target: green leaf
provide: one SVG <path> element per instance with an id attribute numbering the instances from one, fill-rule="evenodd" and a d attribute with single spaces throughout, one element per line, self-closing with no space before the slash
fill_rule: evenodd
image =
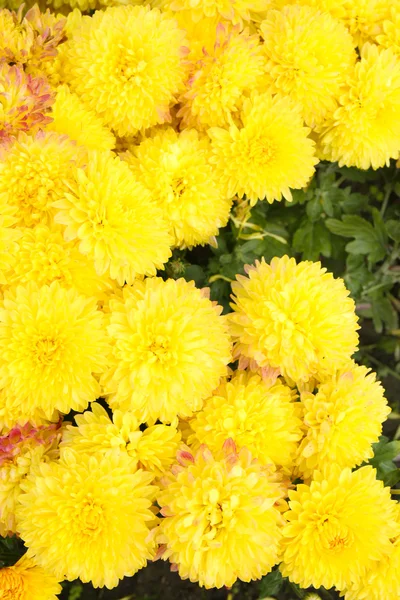
<path id="1" fill-rule="evenodd" d="M 380 463 L 384 461 L 392 460 L 397 457 L 400 453 L 400 440 L 391 441 L 385 436 L 380 436 L 379 441 L 371 446 L 373 447 L 374 455 L 369 461 L 369 465 L 370 464 L 375 467 Z"/>
<path id="2" fill-rule="evenodd" d="M 391 239 L 395 241 L 396 242 L 400 242 L 400 221 L 394 220 L 387 220 L 385 224 L 387 233 Z"/>
<path id="3" fill-rule="evenodd" d="M 206 275 L 202 267 L 198 265 L 189 265 L 185 268 L 184 277 L 185 281 L 194 281 L 197 287 L 202 287 L 206 282 Z"/>
<path id="4" fill-rule="evenodd" d="M 355 254 L 357 255 L 362 254 L 366 255 L 370 253 L 374 248 L 371 244 L 371 242 L 359 239 L 357 239 L 348 243 L 345 248 L 348 253 Z"/>
<path id="5" fill-rule="evenodd" d="M 260 583 L 259 588 L 259 599 L 263 598 L 267 596 L 274 596 L 278 594 L 283 586 L 284 580 L 279 570 L 274 570 L 267 575 L 263 577 Z"/>
<path id="6" fill-rule="evenodd" d="M 79 600 L 82 596 L 83 590 L 83 586 L 81 582 L 74 582 L 71 587 L 69 591 L 68 600 Z"/>
<path id="7" fill-rule="evenodd" d="M 317 195 L 308 202 L 306 206 L 306 211 L 308 218 L 309 216 L 310 221 L 317 221 L 320 217 L 323 211 L 323 207 L 321 202 L 321 198 Z"/>
<path id="8" fill-rule="evenodd" d="M 377 237 L 383 248 L 385 248 L 388 241 L 387 233 L 384 221 L 379 211 L 373 206 L 372 211 L 375 232 Z"/>
<path id="9" fill-rule="evenodd" d="M 330 257 L 332 248 L 330 234 L 322 222 L 313 223 L 307 220 L 303 222 L 294 234 L 292 244 L 294 250 L 302 254 L 302 258 L 306 260 L 319 260 L 321 253 L 323 256 Z"/>

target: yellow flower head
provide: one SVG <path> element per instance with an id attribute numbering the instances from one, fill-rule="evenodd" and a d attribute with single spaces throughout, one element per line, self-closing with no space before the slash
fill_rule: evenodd
<path id="1" fill-rule="evenodd" d="M 70 91 L 67 85 L 62 85 L 58 87 L 55 101 L 53 105 L 51 114 L 53 121 L 49 124 L 48 129 L 68 136 L 82 146 L 90 150 L 112 150 L 115 146 L 115 137 L 108 128 L 103 125 L 102 121 L 95 112 L 86 107 L 77 95 Z"/>
<path id="2" fill-rule="evenodd" d="M 3 60 L 8 63 L 24 63 L 29 55 L 29 50 L 34 38 L 33 31 L 28 30 L 21 25 L 21 21 L 22 11 L 20 10 L 16 13 L 4 8 L 0 10 L 0 54 Z"/>
<path id="3" fill-rule="evenodd" d="M 395 7 L 399 10 L 398 0 L 345 0 L 345 10 L 344 23 L 353 37 L 355 45 L 361 46 L 366 42 L 371 42 L 375 40 L 376 36 L 382 32 L 385 19 L 389 19 L 390 15 L 391 7 Z"/>
<path id="4" fill-rule="evenodd" d="M 63 197 L 69 185 L 73 180 L 73 166 L 81 159 L 75 144 L 69 138 L 53 133 L 46 133 L 40 132 L 33 137 L 21 133 L 19 137 L 13 144 L 3 148 L 0 158 L 0 200 L 7 203 L 18 207 L 18 224 L 30 227 L 40 224 L 51 224 L 55 211 L 53 207 L 54 201 Z"/>
<path id="5" fill-rule="evenodd" d="M 230 28 L 219 23 L 216 29 L 216 37 L 213 49 L 209 54 L 205 49 L 203 55 L 194 66 L 194 71 L 189 79 L 187 91 L 181 96 L 182 107 L 178 113 L 182 118 L 183 127 L 191 126 L 202 129 L 209 127 L 225 127 L 232 123 L 232 118 L 236 117 L 242 106 L 244 97 L 252 90 L 261 85 L 266 67 L 262 52 L 262 48 L 257 35 L 249 35 L 247 29 L 241 33 L 239 27 Z"/>
<path id="6" fill-rule="evenodd" d="M 273 463 L 290 469 L 293 465 L 298 443 L 302 436 L 301 423 L 297 415 L 294 392 L 279 381 L 269 388 L 258 375 L 253 375 L 238 371 L 232 379 L 221 384 L 211 397 L 206 400 L 203 409 L 194 416 L 190 423 L 193 433 L 187 441 L 192 448 L 197 448 L 199 444 L 206 444 L 213 453 L 220 450 L 227 438 L 233 439 L 238 448 L 245 447 L 263 464 Z"/>
<path id="7" fill-rule="evenodd" d="M 102 299 L 107 292 L 112 289 L 112 282 L 108 277 L 97 275 L 92 261 L 80 253 L 77 242 L 66 242 L 58 229 L 51 229 L 45 225 L 38 225 L 33 228 L 20 229 L 19 232 L 21 236 L 15 254 L 15 263 L 7 274 L 7 284 L 11 285 L 27 283 L 33 281 L 40 285 L 48 285 L 57 280 L 63 287 L 68 288 L 72 287 L 81 294 Z"/>
<path id="8" fill-rule="evenodd" d="M 106 587 L 110 589 L 117 586 L 120 579 L 132 575 L 147 563 L 154 554 L 154 542 L 149 538 L 149 526 L 154 519 L 154 514 L 150 509 L 156 488 L 148 485 L 153 476 L 141 470 L 132 473 L 130 459 L 123 454 L 104 457 L 76 453 L 70 449 L 63 452 L 60 461 L 40 465 L 37 471 L 24 481 L 24 491 L 17 512 L 18 525 L 21 536 L 28 548 L 28 556 L 34 556 L 39 565 L 54 573 L 56 577 L 65 578 L 70 581 L 79 578 L 84 582 L 91 581 L 94 587 Z"/>
<path id="9" fill-rule="evenodd" d="M 357 347 L 358 339 L 357 331 L 358 327 L 354 304 L 341 279 L 337 279 L 317 262 L 303 261 L 297 264 L 294 259 L 285 256 L 281 258 L 274 258 L 269 265 L 263 260 L 248 269 L 248 277 L 238 276 L 232 287 L 234 294 L 233 314 L 229 316 L 237 353 L 256 361 L 258 365 L 280 369 L 281 374 L 296 382 L 304 382 L 315 376 L 319 378 L 325 373 L 332 373 L 337 369 L 345 366 Z"/>
<path id="10" fill-rule="evenodd" d="M 92 260 L 99 275 L 108 274 L 122 286 L 125 281 L 131 284 L 137 275 L 155 275 L 157 269 L 161 269 L 171 255 L 170 246 L 172 239 L 168 232 L 168 226 L 159 207 L 152 200 L 150 194 L 135 178 L 127 164 L 111 153 L 92 151 L 85 169 L 75 169 L 74 179 L 67 194 L 53 205 L 59 210 L 54 220 L 66 227 L 64 234 L 65 239 L 69 241 L 76 239 L 80 241 L 79 248 L 80 252 Z"/>
<path id="11" fill-rule="evenodd" d="M 356 58 L 352 38 L 344 26 L 329 15 L 309 6 L 290 5 L 285 7 L 280 11 L 270 11 L 266 19 L 261 24 L 261 31 L 264 38 L 263 48 L 267 59 L 266 75 L 268 87 L 272 93 L 278 93 L 289 97 L 301 107 L 304 119 L 309 126 L 321 123 L 327 116 L 332 114 L 337 106 L 337 98 L 348 74 L 355 62 Z"/>
<path id="12" fill-rule="evenodd" d="M 24 426 L 15 426 L 6 433 L 0 435 L 0 528 L 7 532 L 16 532 L 15 510 L 20 496 L 22 492 L 21 485 L 25 478 L 43 461 L 47 461 L 57 458 L 57 448 L 60 437 L 58 424 L 53 424 L 36 427 L 27 422 Z"/>
<path id="13" fill-rule="evenodd" d="M 63 289 L 57 281 L 48 286 L 39 287 L 34 281 L 26 285 L 6 292 L 0 306 L 0 387 L 4 389 L 5 401 L 12 411 L 15 403 L 22 407 L 28 419 L 39 408 L 51 420 L 55 408 L 67 414 L 71 409 L 79 411 L 85 409 L 89 403 L 100 396 L 100 388 L 96 375 L 101 373 L 107 367 L 109 350 L 102 313 L 96 309 L 96 299 L 81 296 L 73 289 Z"/>
<path id="14" fill-rule="evenodd" d="M 322 130 L 320 142 L 322 149 L 322 157 L 345 166 L 355 166 L 362 169 L 379 168 L 389 164 L 391 158 L 398 159 L 400 148 L 400 58 L 392 49 L 384 49 L 372 44 L 365 44 L 361 51 L 361 60 L 356 64 L 352 77 L 349 78 L 347 87 L 340 98 L 340 106 Z"/>
<path id="15" fill-rule="evenodd" d="M 251 456 L 250 452 L 244 448 L 237 452 L 233 443 L 230 439 L 219 454 L 213 455 L 205 445 L 193 456 L 189 450 L 178 453 L 179 465 L 174 466 L 171 473 L 164 476 L 160 481 L 164 488 L 157 498 L 163 516 L 157 537 L 161 545 L 162 558 L 175 564 L 181 578 L 196 582 L 207 588 L 232 586 L 237 579 L 248 582 L 266 575 L 278 561 L 279 544 L 281 540 L 282 517 L 279 508 L 285 493 L 282 486 L 276 482 L 276 477 Z"/>
<path id="16" fill-rule="evenodd" d="M 225 185 L 228 198 L 237 194 L 242 197 L 246 195 L 254 205 L 258 199 L 265 199 L 270 203 L 283 197 L 288 200 L 292 198 L 290 188 L 298 189 L 305 186 L 314 173 L 314 166 L 318 161 L 315 156 L 314 142 L 308 137 L 309 129 L 303 126 L 302 118 L 296 109 L 287 98 L 274 97 L 269 94 L 261 94 L 245 100 L 242 113 L 243 126 L 239 127 L 233 124 L 228 129 L 211 128 L 208 132 L 212 140 L 213 154 L 211 160 L 214 165 L 216 177 Z"/>
<path id="17" fill-rule="evenodd" d="M 68 49 L 65 56 L 65 80 L 87 105 L 101 117 L 105 123 L 116 131 L 119 136 L 130 135 L 143 128 L 167 121 L 169 117 L 169 106 L 182 89 L 187 70 L 184 59 L 188 51 L 184 32 L 178 28 L 176 22 L 156 9 L 150 10 L 148 6 L 120 6 L 96 12 L 92 18 L 85 17 L 68 44 Z"/>
<path id="18" fill-rule="evenodd" d="M 16 216 L 17 210 L 16 206 L 8 203 L 6 198 L 0 194 L 0 284 L 3 285 L 7 283 L 6 273 L 16 264 L 15 255 L 18 249 L 17 241 L 21 236 L 21 231 L 13 227 L 18 221 L 18 217 Z"/>
<path id="19" fill-rule="evenodd" d="M 288 522 L 284 530 L 283 561 L 280 567 L 283 575 L 305 588 L 312 586 L 316 588 L 323 586 L 327 589 L 335 586 L 338 590 L 342 590 L 352 584 L 358 585 L 364 578 L 368 569 L 390 552 L 391 543 L 390 539 L 399 533 L 396 521 L 396 504 L 390 498 L 390 489 L 375 477 L 376 472 L 369 465 L 353 472 L 349 469 L 332 466 L 324 477 L 320 472 L 316 471 L 310 486 L 302 484 L 297 486 L 297 491 L 289 491 L 289 511 L 285 515 Z"/>
<path id="20" fill-rule="evenodd" d="M 33 135 L 50 122 L 49 111 L 54 98 L 46 79 L 25 74 L 23 70 L 16 65 L 10 66 L 4 62 L 0 64 L 0 143 L 10 140 L 21 131 L 28 132 Z"/>
<path id="21" fill-rule="evenodd" d="M 376 381 L 376 376 L 365 367 L 351 364 L 347 367 L 341 370 L 320 385 L 316 394 L 305 392 L 301 395 L 301 401 L 304 408 L 304 421 L 306 428 L 306 435 L 299 448 L 298 465 L 300 476 L 304 479 L 311 479 L 314 470 L 322 471 L 328 464 L 335 464 L 342 468 L 348 467 L 352 468 L 374 456 L 371 444 L 377 442 L 382 430 L 382 423 L 390 412 L 381 384 Z"/>
<path id="22" fill-rule="evenodd" d="M 181 437 L 180 433 L 172 426 L 158 424 L 141 431 L 140 426 L 140 421 L 134 413 L 130 412 L 115 411 L 111 420 L 104 408 L 99 403 L 92 403 L 91 410 L 75 417 L 76 427 L 68 425 L 63 434 L 62 448 L 71 447 L 78 452 L 102 454 L 107 455 L 125 453 L 132 459 L 132 469 L 142 468 L 158 476 L 168 469 L 175 460 Z"/>
<path id="23" fill-rule="evenodd" d="M 338 19 L 340 20 L 345 18 L 347 14 L 346 2 L 349 0 L 272 0 L 272 8 L 280 10 L 287 5 L 293 5 L 310 6 L 315 8 L 322 12 L 328 12 L 334 19 Z"/>
<path id="24" fill-rule="evenodd" d="M 0 569 L 0 598 L 3 600 L 58 600 L 58 595 L 62 590 L 56 577 L 37 565 L 34 561 L 25 554 L 15 565 Z"/>
<path id="25" fill-rule="evenodd" d="M 209 138 L 201 136 L 196 130 L 185 130 L 178 134 L 173 128 L 168 128 L 145 140 L 134 149 L 134 155 L 127 152 L 124 156 L 136 176 L 151 192 L 153 198 L 161 208 L 174 238 L 174 245 L 181 248 L 209 242 L 210 238 L 218 234 L 218 229 L 227 223 L 232 202 L 226 198 L 209 162 L 211 152 Z"/>
<path id="26" fill-rule="evenodd" d="M 345 595 L 345 600 L 386 600 L 400 598 L 400 582 L 399 578 L 400 562 L 400 535 L 397 535 L 391 539 L 391 545 L 389 553 L 382 558 L 378 563 L 374 563 L 374 565 L 362 582 L 358 585 L 354 585 L 350 586 Z M 396 506 L 397 520 L 400 525 L 400 510 L 398 502 Z"/>
<path id="27" fill-rule="evenodd" d="M 137 282 L 133 288 L 124 290 L 124 299 L 110 301 L 111 308 L 110 323 L 108 330 L 114 344 L 113 349 L 115 364 L 104 378 L 105 391 L 112 394 L 109 401 L 111 406 L 126 410 L 140 411 L 142 420 L 170 422 L 176 419 L 176 415 L 191 416 L 192 412 L 201 408 L 204 399 L 210 395 L 226 372 L 226 365 L 231 361 L 231 348 L 225 318 L 220 315 L 221 307 L 215 305 L 191 282 L 170 279 L 165 281 L 159 278 L 149 278 L 142 282 Z"/>
<path id="28" fill-rule="evenodd" d="M 244 22 L 250 21 L 252 16 L 252 12 L 260 12 L 266 9 L 266 0 L 156 0 L 156 4 L 163 6 L 164 9 L 169 9 L 178 13 L 184 10 L 196 24 L 206 17 L 216 19 L 221 18 L 234 24 L 242 26 Z"/>

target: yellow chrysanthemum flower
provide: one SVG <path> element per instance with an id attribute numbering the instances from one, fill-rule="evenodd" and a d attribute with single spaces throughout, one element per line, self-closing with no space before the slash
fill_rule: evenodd
<path id="1" fill-rule="evenodd" d="M 352 468 L 359 465 L 373 456 L 372 444 L 377 442 L 382 431 L 382 424 L 386 419 L 391 410 L 387 404 L 382 386 L 376 379 L 375 373 L 370 373 L 366 367 L 351 364 L 322 383 L 315 394 L 304 392 L 301 396 L 301 402 L 304 408 L 304 421 L 306 428 L 306 435 L 299 448 L 298 459 L 298 468 L 300 476 L 304 479 L 311 479 L 314 470 L 322 471 L 327 465 L 334 464 L 342 468 L 348 467 Z"/>
<path id="2" fill-rule="evenodd" d="M 6 273 L 15 265 L 15 255 L 18 249 L 17 241 L 21 236 L 21 230 L 12 227 L 18 222 L 17 210 L 16 206 L 8 203 L 6 198 L 0 194 L 0 284 L 3 285 L 7 283 Z"/>
<path id="3" fill-rule="evenodd" d="M 228 130 L 220 128 L 211 128 L 208 132 L 212 140 L 213 154 L 211 160 L 214 165 L 216 177 L 225 185 L 228 197 L 247 195 L 253 205 L 259 199 L 265 199 L 270 203 L 283 197 L 288 200 L 292 198 L 290 188 L 299 189 L 306 185 L 314 173 L 314 166 L 318 161 L 315 155 L 314 142 L 308 137 L 309 129 L 303 126 L 302 118 L 296 109 L 287 98 L 274 97 L 269 94 L 261 94 L 245 100 L 242 113 L 242 128 L 232 124 Z"/>
<path id="4" fill-rule="evenodd" d="M 377 35 L 382 32 L 384 21 L 390 18 L 390 12 L 392 5 L 396 6 L 397 0 L 345 0 L 345 7 L 346 13 L 344 17 L 344 22 L 353 37 L 355 45 L 361 46 L 366 42 L 370 42 L 374 41 Z"/>
<path id="5" fill-rule="evenodd" d="M 196 289 L 193 282 L 187 282 L 182 279 L 164 281 L 159 278 L 149 278 L 124 291 L 124 299 L 110 301 L 111 310 L 109 332 L 113 343 L 114 365 L 104 377 L 105 391 L 113 394 L 109 400 L 111 406 L 125 410 L 139 411 L 143 421 L 155 421 L 172 422 L 178 415 L 191 416 L 192 412 L 201 408 L 203 400 L 210 395 L 226 372 L 226 366 L 231 360 L 231 348 L 225 318 L 220 315 L 222 308 L 213 304 L 200 290 Z"/>
<path id="6" fill-rule="evenodd" d="M 354 302 L 341 279 L 337 279 L 317 262 L 303 261 L 297 264 L 294 259 L 286 256 L 274 259 L 268 264 L 263 260 L 248 268 L 248 277 L 237 276 L 237 281 L 231 285 L 234 293 L 233 314 L 229 315 L 232 333 L 236 342 L 236 352 L 256 361 L 259 366 L 279 369 L 281 374 L 296 382 L 306 382 L 312 377 L 321 377 L 325 373 L 334 373 L 336 369 L 344 367 L 357 348 L 358 336 L 356 332 L 358 328 Z"/>
<path id="7" fill-rule="evenodd" d="M 298 417 L 294 392 L 279 381 L 270 387 L 265 384 L 259 376 L 238 371 L 232 379 L 221 384 L 211 397 L 206 400 L 202 410 L 196 414 L 190 423 L 193 433 L 187 441 L 192 448 L 198 448 L 199 444 L 206 444 L 212 452 L 218 452 L 228 438 L 232 439 L 239 448 L 245 447 L 263 464 L 273 463 L 287 468 L 293 467 L 298 443 L 302 436 L 301 423 Z"/>
<path id="8" fill-rule="evenodd" d="M 19 403 L 15 396 L 11 401 L 9 391 L 2 389 L 4 390 L 0 390 L 0 435 L 5 435 L 17 425 L 22 427 L 28 423 L 32 426 L 37 428 L 52 423 L 57 423 L 60 418 L 58 411 L 53 412 L 51 419 L 47 419 L 45 414 L 40 408 L 34 409 L 28 414 L 25 412 L 23 404 Z"/>
<path id="9" fill-rule="evenodd" d="M 0 598 L 3 600 L 58 600 L 58 595 L 62 590 L 57 578 L 39 566 L 25 554 L 15 565 L 0 569 Z"/>
<path id="10" fill-rule="evenodd" d="M 49 124 L 48 129 L 58 133 L 67 135 L 81 145 L 90 150 L 112 150 L 115 146 L 115 138 L 111 131 L 103 125 L 102 121 L 95 112 L 87 108 L 77 95 L 70 91 L 67 85 L 62 85 L 58 87 L 55 101 L 52 107 L 51 116 L 54 120 Z"/>
<path id="11" fill-rule="evenodd" d="M 125 282 L 131 284 L 137 275 L 155 275 L 157 269 L 161 269 L 171 255 L 170 247 L 172 239 L 168 232 L 168 226 L 159 207 L 152 200 L 150 194 L 135 178 L 127 164 L 111 153 L 93 151 L 90 155 L 85 169 L 75 169 L 74 180 L 63 197 L 53 204 L 58 211 L 54 220 L 66 227 L 64 234 L 66 241 L 79 240 L 79 251 L 93 261 L 98 275 L 108 274 L 122 286 Z"/>
<path id="12" fill-rule="evenodd" d="M 230 439 L 220 453 L 214 456 L 205 445 L 194 456 L 187 450 L 178 453 L 178 459 L 182 466 L 176 465 L 170 474 L 165 475 L 160 481 L 164 488 L 157 498 L 163 517 L 156 535 L 164 561 L 169 559 L 179 572 L 180 577 L 200 584 L 206 588 L 232 586 L 237 579 L 248 582 L 266 575 L 278 561 L 279 544 L 281 540 L 282 517 L 279 508 L 285 493 L 284 488 L 270 471 L 255 460 L 246 448 L 238 452 Z"/>
<path id="13" fill-rule="evenodd" d="M 175 427 L 158 424 L 141 431 L 140 422 L 136 414 L 129 412 L 115 411 L 111 420 L 104 408 L 99 403 L 92 403 L 90 412 L 75 416 L 76 427 L 68 425 L 63 434 L 62 448 L 71 447 L 78 452 L 102 454 L 107 455 L 125 453 L 132 459 L 132 468 L 142 468 L 158 476 L 171 466 L 175 459 L 181 438 L 180 434 Z"/>
<path id="14" fill-rule="evenodd" d="M 215 177 L 209 160 L 211 154 L 209 138 L 198 135 L 197 130 L 185 130 L 178 134 L 173 128 L 168 128 L 143 141 L 140 145 L 133 149 L 134 154 L 127 152 L 124 157 L 136 176 L 147 188 L 163 212 L 165 220 L 169 223 L 175 246 L 182 248 L 199 244 L 206 244 L 212 237 L 217 235 L 219 228 L 225 226 L 228 221 L 231 203 L 224 194 L 221 186 Z"/>
<path id="15" fill-rule="evenodd" d="M 314 479 L 309 486 L 303 484 L 297 486 L 297 491 L 289 491 L 289 511 L 285 515 L 288 522 L 284 530 L 283 561 L 280 567 L 283 575 L 305 588 L 312 586 L 316 588 L 323 586 L 328 589 L 334 586 L 340 591 L 352 584 L 358 585 L 363 580 L 368 570 L 378 561 L 390 553 L 391 545 L 390 539 L 398 534 L 399 527 L 396 523 L 396 504 L 390 499 L 390 489 L 377 479 L 375 470 L 370 465 L 353 472 L 348 468 L 332 466 L 324 478 L 318 470 L 314 474 Z"/>
<path id="16" fill-rule="evenodd" d="M 389 164 L 391 158 L 398 159 L 400 150 L 400 59 L 392 49 L 384 49 L 372 44 L 366 44 L 361 51 L 361 60 L 356 64 L 353 75 L 349 80 L 347 88 L 340 98 L 340 106 L 322 130 L 320 141 L 322 157 L 345 166 L 355 166 L 362 169 L 379 168 Z"/>
<path id="17" fill-rule="evenodd" d="M 192 19 L 196 23 L 205 18 L 221 18 L 231 22 L 235 25 L 237 24 L 242 26 L 244 22 L 250 21 L 252 17 L 252 13 L 264 11 L 271 2 L 264 0 L 153 0 L 153 5 L 161 5 L 164 9 L 178 12 L 185 11 Z"/>
<path id="18" fill-rule="evenodd" d="M 58 199 L 62 198 L 72 180 L 73 166 L 82 159 L 75 145 L 69 138 L 53 133 L 46 133 L 40 132 L 34 137 L 20 134 L 19 138 L 9 147 L 2 150 L 0 158 L 0 201 L 18 206 L 18 224 L 30 227 L 40 223 L 51 224 L 55 211 L 52 204 Z"/>
<path id="19" fill-rule="evenodd" d="M 199 129 L 206 129 L 210 127 L 225 127 L 230 125 L 241 109 L 245 97 L 254 89 L 259 87 L 265 77 L 265 61 L 258 35 L 249 35 L 247 29 L 241 33 L 239 27 L 230 28 L 219 23 L 216 29 L 216 37 L 214 47 L 210 53 L 204 52 L 203 56 L 194 66 L 194 70 L 189 80 L 187 89 L 180 99 L 182 105 L 178 114 L 182 119 L 182 126 L 187 127 L 195 127 Z"/>
<path id="20" fill-rule="evenodd" d="M 0 436 L 0 528 L 7 532 L 16 532 L 15 510 L 22 491 L 21 486 L 24 479 L 43 461 L 47 462 L 57 458 L 57 447 L 60 437 L 57 424 L 35 427 L 28 423 L 23 426 L 15 426 L 5 434 Z"/>
<path id="21" fill-rule="evenodd" d="M 120 6 L 96 12 L 92 18 L 86 16 L 68 43 L 68 49 L 64 57 L 64 79 L 87 105 L 101 117 L 105 123 L 116 131 L 119 136 L 134 134 L 137 130 L 165 122 L 169 119 L 169 107 L 183 87 L 187 69 L 184 59 L 188 51 L 184 32 L 178 28 L 176 21 L 156 9 L 150 10 L 148 6 Z"/>
<path id="22" fill-rule="evenodd" d="M 359 586 L 355 585 L 346 590 L 345 600 L 386 600 L 400 598 L 400 581 L 399 577 L 400 563 L 400 536 L 399 534 L 391 539 L 391 546 L 389 554 L 383 557 L 367 574 Z M 397 520 L 400 524 L 400 510 L 398 502 L 396 505 Z"/>
<path id="23" fill-rule="evenodd" d="M 101 373 L 107 367 L 109 350 L 102 313 L 96 309 L 96 299 L 81 296 L 73 289 L 63 289 L 57 281 L 48 286 L 39 287 L 34 281 L 24 286 L 17 286 L 15 290 L 6 291 L 0 306 L 0 387 L 4 389 L 5 401 L 13 411 L 14 402 L 22 407 L 28 419 L 39 407 L 50 421 L 55 409 L 67 413 L 72 409 L 79 411 L 85 409 L 89 403 L 100 396 L 100 388 L 96 375 Z"/>
<path id="24" fill-rule="evenodd" d="M 113 282 L 108 277 L 97 275 L 92 261 L 80 253 L 77 242 L 66 242 L 63 237 L 62 232 L 55 228 L 51 229 L 44 225 L 38 225 L 33 228 L 27 228 L 19 230 L 21 236 L 15 254 L 15 261 L 12 268 L 7 273 L 7 285 L 25 284 L 34 280 L 39 286 L 48 285 L 55 281 L 59 282 L 62 287 L 73 288 L 79 293 L 90 297 L 94 296 L 99 299 L 103 299 L 107 292 L 113 290 Z"/>
<path id="25" fill-rule="evenodd" d="M 13 139 L 19 132 L 24 131 L 34 135 L 50 121 L 49 112 L 53 100 L 53 96 L 48 82 L 44 78 L 28 75 L 16 65 L 10 66 L 4 61 L 0 66 L 0 143 Z"/>
<path id="26" fill-rule="evenodd" d="M 131 576 L 153 557 L 155 543 L 149 537 L 149 526 L 154 523 L 154 515 L 150 508 L 157 488 L 148 485 L 153 476 L 141 470 L 132 473 L 130 458 L 122 454 L 104 457 L 75 453 L 70 449 L 64 452 L 60 461 L 40 465 L 34 476 L 29 476 L 23 484 L 25 493 L 20 497 L 20 504 L 17 510 L 17 518 L 20 534 L 28 548 L 28 556 L 34 556 L 39 565 L 61 578 L 72 580 L 79 578 L 84 582 L 91 581 L 94 587 L 106 587 L 110 589 L 118 585 L 119 580 L 126 576 Z"/>
<path id="27" fill-rule="evenodd" d="M 332 115 L 337 106 L 337 99 L 347 76 L 351 71 L 356 59 L 352 38 L 342 23 L 338 22 L 327 13 L 322 13 L 316 8 L 308 6 L 288 5 L 280 11 L 270 11 L 267 17 L 261 24 L 261 30 L 264 40 L 263 48 L 267 59 L 266 74 L 266 84 L 272 93 L 276 93 L 289 97 L 300 106 L 306 123 L 311 126 L 322 123 L 326 117 Z"/>

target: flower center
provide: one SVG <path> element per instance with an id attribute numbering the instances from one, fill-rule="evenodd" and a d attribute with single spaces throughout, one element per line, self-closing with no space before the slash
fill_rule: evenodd
<path id="1" fill-rule="evenodd" d="M 35 351 L 36 360 L 41 364 L 45 365 L 49 365 L 60 358 L 60 354 L 62 353 L 62 345 L 59 339 L 52 336 L 47 336 L 40 339 L 36 342 Z"/>
<path id="2" fill-rule="evenodd" d="M 23 579 L 13 568 L 4 568 L 0 570 L 0 588 L 1 596 L 0 596 L 2 600 L 23 600 L 25 596 L 25 587 Z"/>
<path id="3" fill-rule="evenodd" d="M 186 185 L 187 183 L 182 177 L 173 179 L 172 183 L 172 187 L 174 192 L 174 196 L 177 197 L 182 197 L 186 190 Z"/>
<path id="4" fill-rule="evenodd" d="M 79 508 L 79 513 L 78 520 L 81 532 L 85 535 L 92 536 L 97 535 L 102 528 L 103 518 L 103 509 L 95 503 L 89 495 L 81 504 Z"/>

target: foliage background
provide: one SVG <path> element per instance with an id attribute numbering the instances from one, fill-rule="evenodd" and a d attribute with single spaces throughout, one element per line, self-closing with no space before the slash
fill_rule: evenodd
<path id="1" fill-rule="evenodd" d="M 251 209 L 245 201 L 236 202 L 229 225 L 219 233 L 217 247 L 197 247 L 190 251 L 176 251 L 162 276 L 167 277 L 193 279 L 198 287 L 210 286 L 212 299 L 223 305 L 225 312 L 229 311 L 230 283 L 238 273 L 243 274 L 245 265 L 263 257 L 269 262 L 273 257 L 288 254 L 299 259 L 318 260 L 336 276 L 343 277 L 355 301 L 361 324 L 360 347 L 355 360 L 374 369 L 385 386 L 392 412 L 384 428 L 385 437 L 375 447 L 375 456 L 371 462 L 378 470 L 378 476 L 393 488 L 399 487 L 400 471 L 396 463 L 400 448 L 400 400 L 399 396 L 400 364 L 399 292 L 400 274 L 400 172 L 394 163 L 384 169 L 363 171 L 352 168 L 341 168 L 331 163 L 320 163 L 315 177 L 307 189 L 293 193 L 293 202 L 259 203 Z M 96 590 L 79 582 L 65 584 L 61 599 L 66 600 L 250 600 L 272 598 L 291 600 L 306 598 L 307 593 L 283 580 L 276 570 L 259 582 L 236 584 L 232 590 L 202 590 L 195 584 L 180 580 L 176 573 L 170 573 L 168 565 L 160 561 L 150 565 L 132 578 L 127 578 L 114 590 Z M 23 550 L 17 539 L 0 542 L 0 566 L 13 563 Z M 333 591 L 318 590 L 322 600 L 339 598 Z"/>

